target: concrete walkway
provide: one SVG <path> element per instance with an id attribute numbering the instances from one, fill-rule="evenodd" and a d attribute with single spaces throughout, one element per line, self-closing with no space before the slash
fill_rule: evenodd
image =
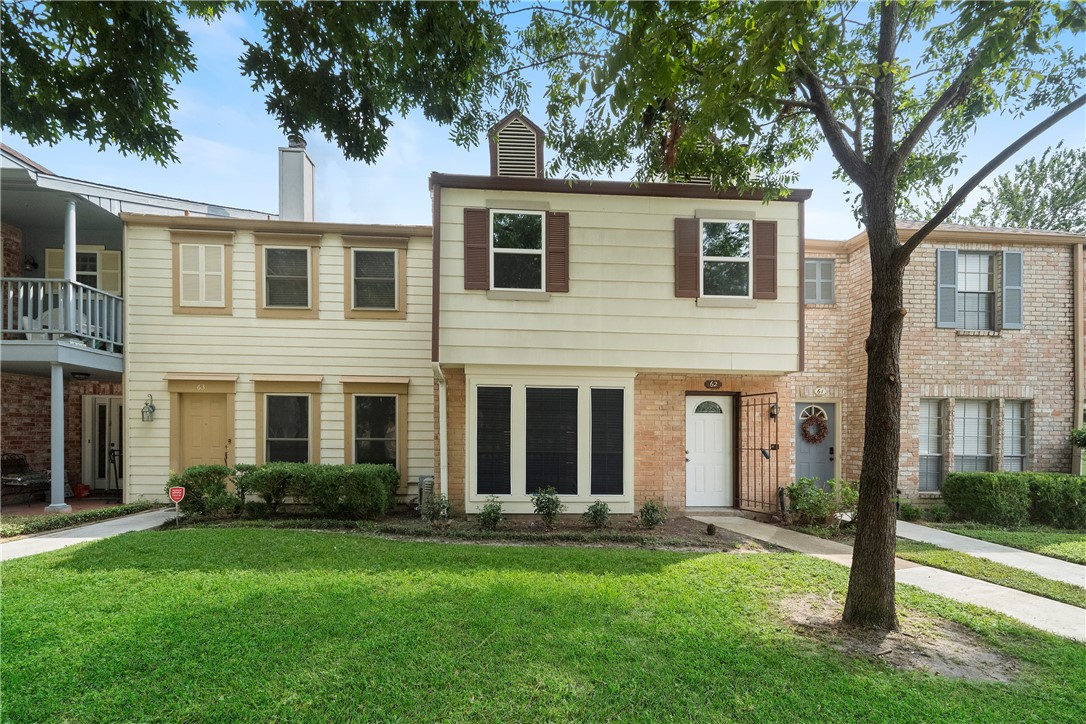
<path id="1" fill-rule="evenodd" d="M 896 558 L 896 580 L 954 600 L 987 608 L 1011 617 L 1036 628 L 1078 641 L 1086 642 L 1086 610 L 1060 602 Z M 712 523 L 719 527 L 742 535 L 846 566 L 851 566 L 852 550 L 849 546 L 752 520 L 734 516 L 695 515 L 692 519 L 706 524 Z"/>
<path id="2" fill-rule="evenodd" d="M 1086 588 L 1086 566 L 1065 561 L 929 527 L 901 521 L 897 522 L 897 535 L 901 538 L 933 544 L 946 549 L 957 551 L 1030 572 L 1052 580 L 1059 581 Z"/>
<path id="3" fill-rule="evenodd" d="M 157 527 L 174 518 L 173 508 L 135 514 L 69 529 L 24 538 L 8 543 L 0 544 L 0 560 L 4 561 L 56 550 L 80 543 L 95 541 L 129 532 L 146 530 Z"/>

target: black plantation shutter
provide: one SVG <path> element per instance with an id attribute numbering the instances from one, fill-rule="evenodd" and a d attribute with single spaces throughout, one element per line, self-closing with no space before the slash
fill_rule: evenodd
<path id="1" fill-rule="evenodd" d="M 569 292 L 569 214 L 564 212 L 551 212 L 546 215 L 546 268 L 545 291 L 550 292 Z"/>
<path id="2" fill-rule="evenodd" d="M 507 387 L 478 387 L 477 392 L 477 493 L 485 495 L 507 495 L 511 493 L 510 433 L 511 411 L 511 389 Z"/>
<path id="3" fill-rule="evenodd" d="M 765 299 L 770 300 L 777 299 L 777 223 L 773 221 L 753 221 L 753 239 L 752 258 L 753 264 L 752 295 L 753 299 Z"/>
<path id="4" fill-rule="evenodd" d="M 577 390 L 565 388 L 526 388 L 526 488 L 529 495 L 543 487 L 552 486 L 561 494 L 577 494 Z"/>
<path id="5" fill-rule="evenodd" d="M 623 491 L 623 433 L 624 391 L 620 389 L 591 389 L 591 451 L 592 457 L 591 480 L 591 495 L 621 495 Z"/>
<path id="6" fill-rule="evenodd" d="M 489 238 L 490 215 L 488 209 L 464 208 L 464 289 L 469 290 L 486 290 L 490 288 L 490 257 Z"/>
<path id="7" fill-rule="evenodd" d="M 695 218 L 675 218 L 675 296 L 685 298 L 695 298 L 699 297 L 700 257 L 700 229 L 699 220 Z"/>

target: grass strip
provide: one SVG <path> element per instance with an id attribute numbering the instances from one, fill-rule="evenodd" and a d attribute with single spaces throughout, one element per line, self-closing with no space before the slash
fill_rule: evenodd
<path id="1" fill-rule="evenodd" d="M 144 511 L 163 507 L 163 504 L 150 501 L 141 501 L 123 505 L 66 513 L 20 516 L 0 516 L 0 538 L 28 535 L 51 531 L 119 517 Z"/>
<path id="2" fill-rule="evenodd" d="M 1079 564 L 1086 565 L 1086 531 L 1069 531 L 1040 526 L 1033 526 L 1017 529 L 1005 529 L 977 524 L 962 523 L 964 524 L 928 524 L 941 529 L 994 543 L 1024 550 Z"/>

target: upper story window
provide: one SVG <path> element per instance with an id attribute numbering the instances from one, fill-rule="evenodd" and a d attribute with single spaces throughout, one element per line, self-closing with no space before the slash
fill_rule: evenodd
<path id="1" fill-rule="evenodd" d="M 833 304 L 835 300 L 834 291 L 834 282 L 835 264 L 833 259 L 806 259 L 804 265 L 804 290 L 805 304 Z"/>
<path id="2" fill-rule="evenodd" d="M 265 273 L 265 307 L 309 308 L 310 304 L 309 273 L 309 250 L 305 248 L 288 248 L 264 247 Z"/>
<path id="3" fill-rule="evenodd" d="M 173 313 L 193 315 L 231 315 L 232 298 L 232 266 L 233 232 L 224 232 L 185 230 L 172 230 L 171 235 L 173 274 Z"/>
<path id="4" fill-rule="evenodd" d="M 353 249 L 353 309 L 392 310 L 397 309 L 399 296 L 397 291 L 398 281 L 396 257 L 396 250 L 362 249 Z"/>
<path id="5" fill-rule="evenodd" d="M 1023 329 L 1024 323 L 1024 253 L 1019 251 L 992 252 L 986 251 L 961 251 L 954 249 L 937 249 L 937 266 L 936 327 L 968 330 Z"/>
<path id="6" fill-rule="evenodd" d="M 317 271 L 321 238 L 319 234 L 270 234 L 256 233 L 257 279 L 257 317 L 306 318 L 318 318 L 319 296 Z"/>
<path id="7" fill-rule="evenodd" d="M 76 249 L 76 281 L 108 293 L 120 296 L 122 292 L 121 251 L 106 250 L 103 246 L 85 245 L 78 245 Z M 51 279 L 65 279 L 64 248 L 46 248 L 45 253 L 45 277 Z"/>
<path id="8" fill-rule="evenodd" d="M 517 212 L 492 210 L 491 215 L 492 265 L 492 289 L 525 290 L 544 291 L 545 220 L 543 212 Z"/>
<path id="9" fill-rule="evenodd" d="M 746 221 L 701 220 L 702 296 L 741 297 L 750 297 L 752 233 L 751 223 Z"/>

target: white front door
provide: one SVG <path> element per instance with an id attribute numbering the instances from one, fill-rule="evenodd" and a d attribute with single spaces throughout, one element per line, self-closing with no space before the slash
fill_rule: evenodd
<path id="1" fill-rule="evenodd" d="M 734 505 L 733 488 L 733 478 L 732 423 L 733 419 L 732 398 L 723 396 L 687 396 L 686 401 L 686 427 L 687 491 L 686 506 L 691 507 L 730 507 Z"/>

